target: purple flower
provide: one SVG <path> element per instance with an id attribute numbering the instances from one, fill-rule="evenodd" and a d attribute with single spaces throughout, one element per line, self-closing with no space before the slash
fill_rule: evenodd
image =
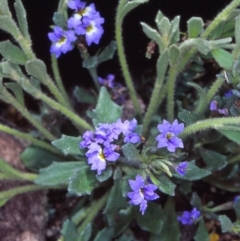
<path id="1" fill-rule="evenodd" d="M 188 165 L 188 163 L 189 162 L 185 161 L 181 163 L 176 167 L 176 171 L 179 175 L 184 176 L 186 172 L 186 169 Z"/>
<path id="2" fill-rule="evenodd" d="M 178 122 L 176 119 L 171 125 L 168 121 L 164 120 L 163 119 L 163 124 L 159 124 L 158 126 L 158 130 L 162 133 L 156 137 L 156 139 L 158 142 L 158 148 L 168 147 L 166 148 L 171 152 L 175 152 L 175 149 L 179 147 L 179 148 L 183 148 L 183 143 L 181 139 L 176 136 L 182 132 L 184 128 L 184 124 L 178 124 Z"/>
<path id="3" fill-rule="evenodd" d="M 210 110 L 213 111 L 218 109 L 217 106 L 217 101 L 212 101 L 210 104 Z"/>
<path id="4" fill-rule="evenodd" d="M 72 30 L 65 31 L 61 28 L 57 26 L 54 27 L 54 32 L 48 34 L 49 39 L 53 42 L 53 46 L 52 44 L 50 51 L 52 55 L 53 54 L 57 57 L 58 57 L 62 54 L 60 53 L 65 53 L 73 49 L 73 47 L 72 43 L 77 39 Z"/>
<path id="5" fill-rule="evenodd" d="M 87 131 L 83 134 L 82 139 L 83 139 L 80 143 L 80 147 L 83 148 L 87 148 L 90 144 L 94 142 L 94 133 L 91 131 Z"/>
<path id="6" fill-rule="evenodd" d="M 228 98 L 232 96 L 233 94 L 232 90 L 229 90 L 225 92 L 224 95 L 224 96 Z"/>
<path id="7" fill-rule="evenodd" d="M 140 210 L 142 214 L 143 215 L 147 207 L 147 201 L 154 200 L 160 197 L 155 193 L 154 192 L 157 188 L 157 186 L 153 184 L 149 184 L 145 182 L 142 176 L 138 175 L 136 176 L 136 180 L 129 180 L 129 184 L 133 192 L 128 192 L 127 196 L 131 199 L 129 202 L 130 204 L 135 205 L 140 205 Z"/>
<path id="8" fill-rule="evenodd" d="M 116 149 L 117 145 L 114 145 L 112 144 L 107 147 L 105 147 L 103 152 L 104 154 L 105 159 L 108 161 L 115 161 L 119 158 L 120 154 L 116 152 L 113 151 Z"/>
<path id="9" fill-rule="evenodd" d="M 134 132 L 137 126 L 137 122 L 136 119 L 131 120 L 133 121 L 127 121 L 129 120 L 124 121 L 122 125 L 122 131 L 125 137 L 124 138 L 124 142 L 126 143 L 130 143 L 128 142 L 135 144 L 141 141 L 141 140 L 140 136 L 136 133 Z"/>
<path id="10" fill-rule="evenodd" d="M 219 114 L 224 114 L 222 115 L 228 116 L 229 114 L 228 109 L 224 108 L 225 109 L 218 109 Z"/>
<path id="11" fill-rule="evenodd" d="M 98 79 L 99 83 L 112 89 L 114 88 L 114 82 L 115 76 L 111 74 L 108 74 L 106 78 L 104 79 L 100 77 L 98 77 Z"/>
<path id="12" fill-rule="evenodd" d="M 96 13 L 94 17 L 95 18 L 85 17 L 84 16 L 83 21 L 82 19 L 83 25 L 86 30 L 85 36 L 86 38 L 87 44 L 90 45 L 93 43 L 98 44 L 102 35 L 103 35 L 104 31 L 101 25 L 103 22 L 104 24 L 104 19 L 100 17 L 99 13 Z"/>
<path id="13" fill-rule="evenodd" d="M 193 208 L 191 212 L 187 211 L 184 211 L 182 215 L 183 216 L 180 216 L 177 218 L 179 222 L 180 221 L 183 225 L 191 225 L 198 219 L 200 215 L 200 211 L 199 211 L 195 208 Z"/>
<path id="14" fill-rule="evenodd" d="M 234 205 L 238 200 L 239 200 L 240 196 L 235 196 L 233 200 Z"/>

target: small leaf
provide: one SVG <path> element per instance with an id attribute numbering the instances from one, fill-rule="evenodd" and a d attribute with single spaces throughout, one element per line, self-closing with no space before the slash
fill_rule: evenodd
<path id="1" fill-rule="evenodd" d="M 4 85 L 13 92 L 18 102 L 23 106 L 24 106 L 24 97 L 22 88 L 16 83 L 12 82 L 8 82 L 10 83 L 5 83 Z"/>
<path id="2" fill-rule="evenodd" d="M 97 56 L 92 56 L 88 58 L 83 61 L 82 64 L 83 67 L 89 69 L 96 67 L 97 67 L 98 63 L 98 59 Z"/>
<path id="3" fill-rule="evenodd" d="M 106 206 L 103 212 L 106 216 L 108 221 L 109 226 L 110 226 L 114 225 L 116 221 L 116 217 L 118 216 L 118 212 L 122 209 L 126 208 L 127 204 L 127 202 L 126 198 L 122 196 L 122 188 L 121 190 L 122 185 L 122 181 L 120 180 L 116 181 L 115 181 L 114 185 L 111 189 Z"/>
<path id="4" fill-rule="evenodd" d="M 170 42 L 168 43 L 171 44 L 178 43 L 180 39 L 180 31 L 179 26 L 180 20 L 180 16 L 176 16 L 171 22 L 171 29 L 169 34 L 169 38 L 168 36 Z"/>
<path id="5" fill-rule="evenodd" d="M 68 189 L 69 192 L 77 195 L 80 196 L 87 194 L 90 195 L 96 183 L 96 180 L 94 172 L 89 169 L 89 166 L 85 166 L 80 169 L 81 170 L 76 170 L 71 178 L 70 177 Z"/>
<path id="6" fill-rule="evenodd" d="M 42 148 L 32 146 L 28 146 L 21 154 L 21 156 L 20 156 L 23 163 L 27 168 L 38 173 L 39 169 L 44 168 L 50 165 L 53 161 L 58 162 L 62 162 L 66 161 L 64 158 L 58 155 L 54 154 L 53 153 Z"/>
<path id="7" fill-rule="evenodd" d="M 218 130 L 219 132 L 225 136 L 230 140 L 235 142 L 236 143 L 240 145 L 240 130 L 239 132 L 235 131 L 225 130 Z"/>
<path id="8" fill-rule="evenodd" d="M 111 41 L 109 45 L 103 49 L 103 50 L 98 56 L 98 64 L 99 64 L 108 60 L 112 59 L 114 55 L 117 48 L 116 43 L 115 41 Z"/>
<path id="9" fill-rule="evenodd" d="M 208 230 L 207 232 L 206 226 L 202 218 L 199 222 L 198 227 L 196 234 L 194 238 L 195 241 L 207 241 L 211 240 L 209 238 Z"/>
<path id="10" fill-rule="evenodd" d="M 14 4 L 15 9 L 18 22 L 18 24 L 23 35 L 30 43 L 30 36 L 28 30 L 28 26 L 26 12 L 23 5 L 21 0 L 16 0 L 16 2 Z"/>
<path id="11" fill-rule="evenodd" d="M 10 17 L 12 17 L 11 13 L 9 9 L 8 2 L 8 0 L 1 0 L 0 3 L 0 15 L 6 15 Z"/>
<path id="12" fill-rule="evenodd" d="M 82 139 L 81 137 L 77 137 L 67 136 L 63 134 L 62 134 L 61 138 L 52 142 L 52 145 L 65 154 L 63 155 L 84 155 L 84 150 L 82 149 L 80 149 L 79 144 Z"/>
<path id="13" fill-rule="evenodd" d="M 226 156 L 220 154 L 214 151 L 209 150 L 205 149 L 204 149 L 202 150 L 201 150 L 200 154 L 203 159 L 203 160 L 207 165 L 207 169 L 209 169 L 211 171 L 215 171 L 220 170 L 227 165 Z"/>
<path id="14" fill-rule="evenodd" d="M 130 1 L 129 1 L 126 3 L 125 4 L 122 8 L 120 12 L 118 17 L 119 17 L 120 20 L 124 19 L 125 16 L 132 10 L 141 4 L 148 2 L 150 0 L 132 0 Z"/>
<path id="15" fill-rule="evenodd" d="M 204 169 L 202 169 L 196 166 L 195 164 L 195 160 L 188 162 L 188 166 L 187 166 L 185 175 L 183 176 L 178 175 L 180 174 L 173 174 L 173 176 L 180 179 L 194 181 L 194 180 L 198 180 L 210 175 L 211 173 L 211 171 Z"/>
<path id="16" fill-rule="evenodd" d="M 219 220 L 221 224 L 221 228 L 223 233 L 230 232 L 232 228 L 233 225 L 230 219 L 225 215 L 220 215 L 219 218 Z"/>
<path id="17" fill-rule="evenodd" d="M 175 189 L 176 185 L 164 174 L 163 174 L 157 178 L 159 182 L 158 185 L 159 190 L 164 193 L 169 195 L 174 196 L 175 194 Z"/>
<path id="18" fill-rule="evenodd" d="M 96 103 L 96 99 L 95 96 L 91 95 L 93 94 L 89 92 L 89 91 L 82 88 L 78 86 L 76 86 L 74 90 L 74 95 L 78 102 L 83 103 L 91 104 L 95 104 Z"/>
<path id="19" fill-rule="evenodd" d="M 212 55 L 217 62 L 220 66 L 221 67 L 227 70 L 231 70 L 234 62 L 233 56 L 228 52 L 226 50 L 222 49 L 218 48 L 220 49 L 213 49 L 211 52 Z"/>
<path id="20" fill-rule="evenodd" d="M 73 222 L 68 219 L 63 223 L 63 226 L 61 230 L 61 234 L 63 235 L 64 239 L 64 240 L 71 241 L 76 241 L 76 239 L 78 235 L 76 229 L 76 228 Z"/>
<path id="21" fill-rule="evenodd" d="M 201 209 L 202 205 L 202 203 L 201 199 L 196 192 L 193 192 L 192 194 L 191 201 L 190 202 L 192 206 L 198 208 L 196 209 Z"/>
<path id="22" fill-rule="evenodd" d="M 212 48 L 209 42 L 206 40 L 199 38 L 198 39 L 194 39 L 195 46 L 196 46 L 199 52 L 205 55 L 207 55 L 212 49 Z"/>
<path id="23" fill-rule="evenodd" d="M 13 19 L 6 15 L 0 15 L 0 29 L 1 29 L 6 32 L 10 34 L 16 39 L 20 36 L 19 30 L 16 24 Z"/>
<path id="24" fill-rule="evenodd" d="M 96 175 L 96 177 L 99 182 L 103 182 L 107 180 L 111 177 L 113 172 L 112 167 L 107 167 L 105 170 L 104 169 L 100 175 Z"/>
<path id="25" fill-rule="evenodd" d="M 114 236 L 114 229 L 112 227 L 108 228 L 110 227 L 106 227 L 99 232 L 98 233 L 94 240 L 95 241 L 112 241 L 112 239 Z"/>
<path id="26" fill-rule="evenodd" d="M 136 161 L 140 161 L 141 159 L 141 157 L 138 151 L 134 145 L 130 143 L 128 143 L 122 146 L 122 150 L 124 155 L 129 161 L 133 160 Z"/>
<path id="27" fill-rule="evenodd" d="M 141 229 L 147 231 L 151 233 L 160 234 L 162 230 L 163 225 L 162 216 L 162 209 L 160 205 L 155 203 L 149 202 L 146 211 L 143 216 L 139 211 L 136 218 L 137 222 Z"/>
<path id="28" fill-rule="evenodd" d="M 8 40 L 6 41 L 0 42 L 0 53 L 4 58 L 5 59 L 13 63 L 21 65 L 24 65 L 27 60 L 27 59 L 23 51 L 18 47 L 14 45 Z"/>
<path id="29" fill-rule="evenodd" d="M 93 121 L 94 125 L 96 126 L 100 123 L 112 123 L 116 122 L 119 118 L 121 118 L 122 111 L 122 107 L 119 106 L 111 100 L 111 98 L 107 91 L 105 87 L 101 87 L 97 104 L 96 109 L 93 110 L 94 113 L 95 111 L 96 117 Z"/>
<path id="30" fill-rule="evenodd" d="M 92 226 L 90 222 L 85 228 L 79 235 L 76 240 L 77 241 L 89 241 L 91 237 L 92 233 Z"/>
<path id="31" fill-rule="evenodd" d="M 194 38 L 198 37 L 201 33 L 203 29 L 204 23 L 202 19 L 202 18 L 197 17 L 193 17 L 187 21 L 188 31 L 188 37 L 190 38 Z"/>
<path id="32" fill-rule="evenodd" d="M 10 198 L 0 198 L 0 207 L 4 206 Z M 1 195 L 1 191 L 0 193 Z"/>
<path id="33" fill-rule="evenodd" d="M 182 110 L 180 113 L 179 111 L 178 118 L 186 124 L 189 125 L 194 123 L 202 119 L 201 115 L 200 115 L 196 113 L 185 110 Z"/>
<path id="34" fill-rule="evenodd" d="M 52 186 L 59 185 L 68 184 L 69 180 L 69 179 L 77 170 L 84 169 L 84 170 L 88 168 L 88 167 L 84 162 L 80 162 L 79 161 L 75 162 L 62 162 L 60 163 L 54 162 L 49 166 L 40 170 L 39 176 L 33 181 L 37 184 L 44 186 Z"/>
<path id="35" fill-rule="evenodd" d="M 47 82 L 46 81 L 47 76 L 47 72 L 45 64 L 41 60 L 37 59 L 31 59 L 33 60 L 28 60 L 25 65 L 26 70 L 29 75 L 31 75 L 42 82 L 43 83 Z"/>
<path id="36" fill-rule="evenodd" d="M 160 35 L 162 35 L 163 38 L 168 40 L 168 44 L 170 42 L 168 38 L 171 28 L 171 24 L 168 18 L 167 17 L 163 17 L 160 21 L 158 25 L 157 23 L 158 27 L 158 28 Z"/>
<path id="37" fill-rule="evenodd" d="M 59 12 L 54 12 L 53 19 L 53 21 L 55 25 L 60 27 L 64 29 L 66 28 L 66 20 L 64 16 L 65 15 Z"/>

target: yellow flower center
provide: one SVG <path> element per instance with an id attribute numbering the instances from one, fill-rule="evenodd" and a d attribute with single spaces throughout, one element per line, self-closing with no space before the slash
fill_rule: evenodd
<path id="1" fill-rule="evenodd" d="M 91 32 L 93 30 L 93 26 L 91 25 L 89 25 L 86 29 L 87 32 Z"/>
<path id="2" fill-rule="evenodd" d="M 169 141 L 173 136 L 173 134 L 169 132 L 166 134 L 166 137 Z"/>

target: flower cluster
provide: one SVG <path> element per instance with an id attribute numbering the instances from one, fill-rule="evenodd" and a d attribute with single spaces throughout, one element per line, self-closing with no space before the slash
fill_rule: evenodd
<path id="1" fill-rule="evenodd" d="M 156 137 L 156 139 L 158 142 L 158 148 L 160 148 L 167 147 L 168 151 L 173 152 L 175 152 L 176 148 L 183 148 L 183 143 L 181 139 L 177 137 L 183 130 L 184 128 L 184 124 L 182 123 L 180 124 L 179 125 L 177 120 L 174 120 L 174 121 L 171 125 L 168 121 L 164 120 L 163 119 L 163 124 L 159 124 L 158 126 L 158 130 L 159 130 L 161 134 Z"/>
<path id="2" fill-rule="evenodd" d="M 218 109 L 218 108 L 217 104 L 218 105 L 217 101 L 212 101 L 210 104 L 210 110 L 212 111 L 216 111 L 220 114 L 227 116 L 229 115 L 228 111 L 229 110 L 225 108 L 223 109 Z"/>
<path id="3" fill-rule="evenodd" d="M 200 214 L 200 212 L 195 208 L 193 208 L 191 212 L 187 211 L 184 211 L 181 217 L 180 215 L 178 218 L 178 222 L 179 221 L 184 225 L 190 225 L 194 224 L 195 221 L 199 218 Z"/>
<path id="4" fill-rule="evenodd" d="M 155 193 L 154 192 L 157 188 L 157 186 L 153 184 L 146 183 L 142 176 L 138 175 L 137 175 L 135 180 L 129 180 L 129 184 L 133 192 L 130 192 L 127 194 L 130 199 L 131 199 L 129 203 L 135 205 L 140 205 L 140 210 L 142 214 L 143 215 L 147 207 L 147 201 L 154 200 L 160 197 Z"/>
<path id="5" fill-rule="evenodd" d="M 140 142 L 141 140 L 140 136 L 135 132 L 137 126 L 137 122 L 134 118 L 131 122 L 127 120 L 123 122 L 119 118 L 115 123 L 109 124 L 99 124 L 95 131 L 87 131 L 82 135 L 83 140 L 79 143 L 81 148 L 88 148 L 86 155 L 88 159 L 88 162 L 91 166 L 91 170 L 97 170 L 97 174 L 100 175 L 102 171 L 106 168 L 107 162 L 115 162 L 119 158 L 120 154 L 116 152 L 117 145 L 113 143 L 120 139 L 119 138 L 122 133 L 124 143 L 132 143 L 134 144 Z"/>
<path id="6" fill-rule="evenodd" d="M 49 33 L 48 36 L 53 43 L 50 50 L 51 53 L 58 57 L 63 53 L 65 53 L 73 49 L 73 44 L 76 40 L 78 36 L 85 36 L 86 41 L 88 46 L 93 43 L 98 44 L 102 35 L 104 31 L 101 25 L 104 23 L 104 19 L 100 16 L 99 12 L 95 10 L 95 5 L 93 4 L 88 5 L 80 0 L 70 0 L 68 3 L 68 7 L 73 10 L 74 10 L 74 14 L 68 19 L 67 24 L 68 29 L 66 31 L 59 27 L 55 26 L 53 33 Z"/>

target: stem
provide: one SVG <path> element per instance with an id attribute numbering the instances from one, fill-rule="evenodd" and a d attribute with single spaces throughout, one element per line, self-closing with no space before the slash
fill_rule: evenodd
<path id="1" fill-rule="evenodd" d="M 54 77 L 56 81 L 57 86 L 59 89 L 62 96 L 66 103 L 66 106 L 70 107 L 72 110 L 72 107 L 66 91 L 63 85 L 62 79 L 60 73 L 58 65 L 57 58 L 53 55 L 51 55 L 52 70 L 53 70 Z"/>
<path id="2" fill-rule="evenodd" d="M 196 110 L 196 113 L 200 114 L 204 113 L 204 112 L 209 105 L 211 101 L 214 97 L 221 86 L 222 86 L 225 81 L 225 80 L 220 78 L 216 80 L 208 91 L 206 100 L 203 102 L 204 104 L 200 106 L 201 107 Z"/>
<path id="3" fill-rule="evenodd" d="M 231 201 L 229 202 L 227 202 L 223 204 L 217 206 L 213 208 L 206 208 L 207 211 L 213 212 L 217 212 L 222 211 L 229 210 L 233 209 L 233 202 Z"/>
<path id="4" fill-rule="evenodd" d="M 195 134 L 195 133 L 200 131 L 204 131 L 208 129 L 219 129 L 224 130 L 224 127 L 230 125 L 239 125 L 240 119 L 240 117 L 222 117 L 224 118 L 219 118 L 209 119 L 201 121 L 199 121 L 191 125 L 187 126 L 184 130 L 179 136 L 181 138 L 185 138 L 190 135 Z"/>
<path id="5" fill-rule="evenodd" d="M 0 162 L 1 172 L 11 179 L 25 180 L 32 181 L 37 178 L 37 175 L 35 174 L 28 173 L 24 173 L 18 170 L 17 170 L 10 165 L 5 161 L 0 158 Z"/>
<path id="6" fill-rule="evenodd" d="M 32 191 L 36 191 L 44 189 L 49 189 L 46 187 L 34 185 L 27 185 L 25 186 L 14 188 L 11 189 L 6 191 L 0 192 L 0 199 L 7 199 L 5 198 L 9 199 L 19 194 L 20 194 Z"/>
<path id="7" fill-rule="evenodd" d="M 159 101 L 160 93 L 161 89 L 162 89 L 165 73 L 167 69 L 168 63 L 168 54 L 166 50 L 159 58 L 159 59 L 157 62 L 157 78 L 154 85 L 153 92 L 151 96 L 150 103 L 149 103 L 147 111 L 144 117 L 143 126 L 143 136 L 147 135 L 149 124 L 151 121 L 152 117 L 155 113 L 161 103 L 161 101 Z"/>
<path id="8" fill-rule="evenodd" d="M 2 91 L 2 93 L 6 98 L 8 103 L 9 103 L 15 107 L 32 125 L 36 127 L 43 136 L 50 141 L 52 141 L 56 139 L 57 138 L 53 135 L 43 126 L 35 119 L 33 117 L 26 108 L 11 95 L 6 89 L 6 88 L 3 87 L 1 91 Z"/>
<path id="9" fill-rule="evenodd" d="M 123 19 L 119 16 L 122 8 L 124 5 L 126 1 L 127 0 L 120 0 L 117 9 L 115 27 L 115 35 L 117 46 L 119 60 L 125 81 L 128 88 L 131 99 L 133 103 L 134 108 L 136 111 L 136 115 L 137 115 L 141 116 L 141 112 L 137 97 L 137 94 L 134 87 L 133 82 L 131 77 L 126 59 L 125 53 L 124 52 L 124 48 L 122 36 L 122 27 Z"/>
<path id="10" fill-rule="evenodd" d="M 109 193 L 107 192 L 106 194 L 97 201 L 93 203 L 92 203 L 91 207 L 87 213 L 87 217 L 83 222 L 81 225 L 77 230 L 79 234 L 83 231 L 88 224 L 92 222 L 92 221 L 95 217 L 99 211 L 101 208 L 102 210 L 103 205 L 106 203 L 108 196 Z"/>
<path id="11" fill-rule="evenodd" d="M 11 128 L 7 126 L 0 124 L 0 131 L 4 132 L 19 138 L 23 139 L 27 141 L 30 141 L 32 144 L 48 150 L 54 153 L 59 154 L 61 153 L 57 150 L 51 145 L 43 141 L 39 140 L 35 138 L 30 134 L 27 134 Z"/>
<path id="12" fill-rule="evenodd" d="M 167 91 L 168 89 L 167 98 L 167 118 L 170 122 L 174 120 L 174 104 L 175 86 L 175 81 L 179 72 L 178 73 L 178 68 L 175 66 L 171 66 L 169 72 L 167 83 Z"/>

